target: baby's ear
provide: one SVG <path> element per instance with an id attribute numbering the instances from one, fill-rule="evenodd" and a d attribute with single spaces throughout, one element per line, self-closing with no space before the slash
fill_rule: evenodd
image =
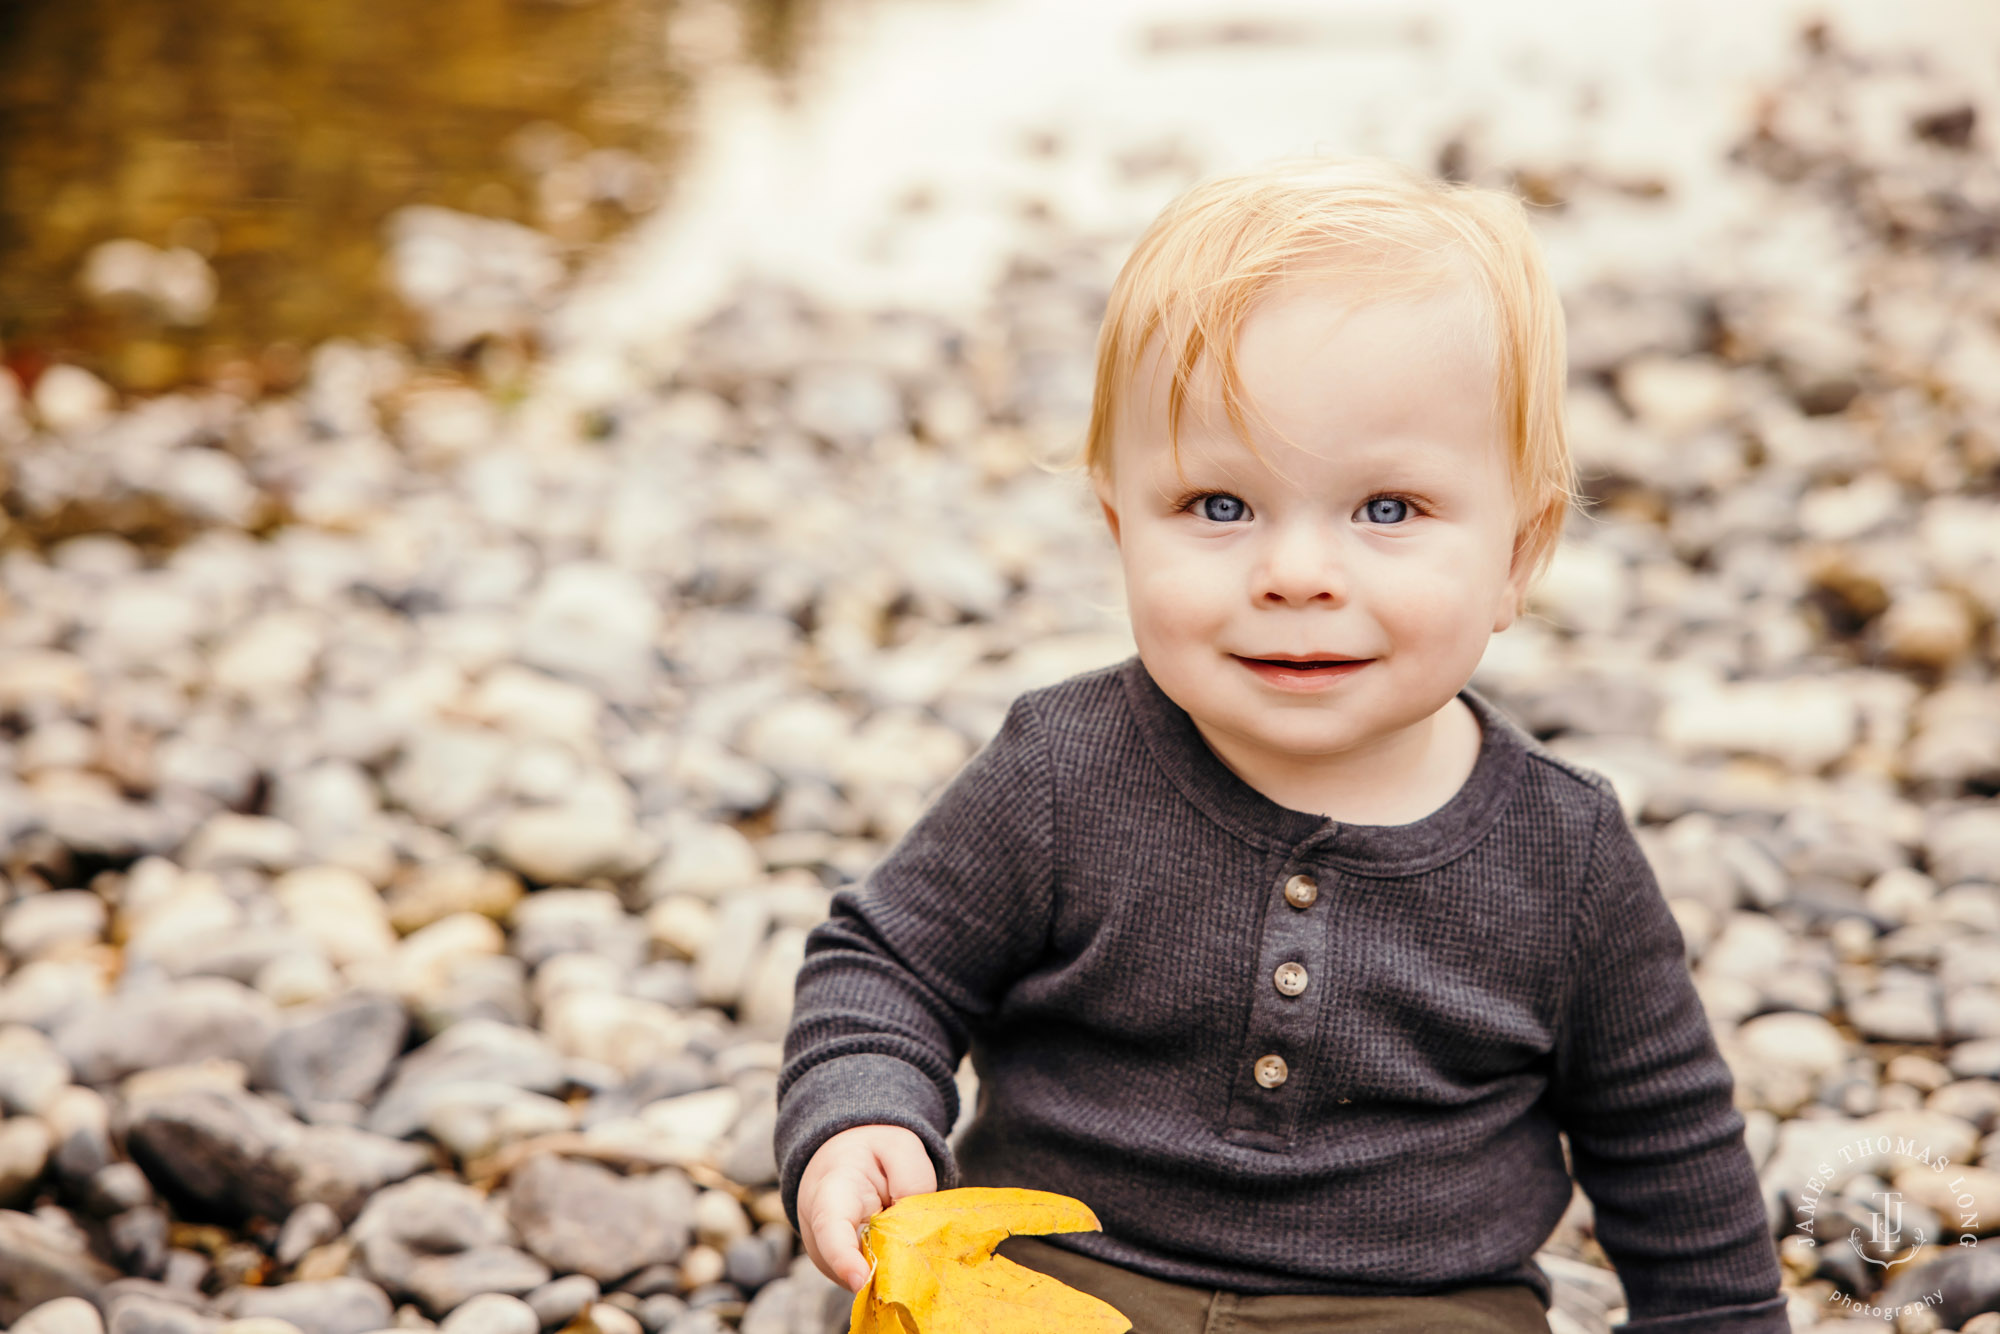
<path id="1" fill-rule="evenodd" d="M 1494 634 L 1506 630 L 1521 616 L 1525 614 L 1530 573 L 1535 563 L 1534 556 L 1530 549 L 1531 531 L 1522 531 L 1515 540 L 1507 581 L 1503 586 L 1493 628 Z"/>
<path id="2" fill-rule="evenodd" d="M 1115 493 L 1110 478 L 1102 473 L 1093 473 L 1091 479 L 1093 489 L 1098 499 L 1114 544 L 1118 544 L 1120 540 L 1119 518 L 1113 502 Z"/>

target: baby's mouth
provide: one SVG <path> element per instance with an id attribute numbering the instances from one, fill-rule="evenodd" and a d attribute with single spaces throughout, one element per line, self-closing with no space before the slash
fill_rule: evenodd
<path id="1" fill-rule="evenodd" d="M 1301 660 L 1255 658 L 1233 655 L 1245 662 L 1288 670 L 1326 670 L 1357 666 L 1369 660 L 1352 658 Z"/>

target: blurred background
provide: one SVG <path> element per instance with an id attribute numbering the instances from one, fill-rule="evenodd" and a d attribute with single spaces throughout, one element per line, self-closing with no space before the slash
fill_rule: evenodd
<path id="1" fill-rule="evenodd" d="M 1527 199 L 1570 318 L 1572 442 L 1589 496 L 1525 622 L 1496 638 L 1474 682 L 1553 749 L 1612 778 L 1672 905 L 1743 1109 L 1800 1329 L 1894 1329 L 2000 1332 L 2000 1280 L 1979 1244 L 2000 1222 L 2000 275 L 2000 9 L 1970 0 L 1740 4 L 950 0 L 436 0 L 435 4 L 0 0 L 0 1325 L 39 1331 L 207 1330 L 256 1316 L 318 1334 L 397 1328 L 783 1334 L 845 1327 L 844 1297 L 800 1259 L 773 1190 L 773 1088 L 804 936 L 994 730 L 1016 694 L 1130 654 L 1115 554 L 1081 478 L 1051 466 L 1079 443 L 1104 292 L 1140 228 L 1202 175 L 1284 152 L 1375 152 Z M 1555 1334 L 1606 1331 L 1625 1306 L 1582 1194 L 1538 1258 L 1556 1282 Z"/>

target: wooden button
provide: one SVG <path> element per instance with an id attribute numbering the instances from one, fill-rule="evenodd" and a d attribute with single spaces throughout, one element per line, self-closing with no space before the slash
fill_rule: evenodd
<path id="1" fill-rule="evenodd" d="M 1270 1054 L 1257 1059 L 1254 1068 L 1254 1075 L 1259 1084 L 1267 1088 L 1275 1088 L 1283 1084 L 1288 1077 L 1288 1066 L 1281 1056 Z"/>
<path id="2" fill-rule="evenodd" d="M 1293 908 L 1302 910 L 1311 906 L 1316 900 L 1318 893 L 1318 886 L 1316 881 L 1311 875 L 1297 874 L 1289 878 L 1285 884 L 1284 895 L 1287 901 Z"/>
<path id="3" fill-rule="evenodd" d="M 1273 981 L 1278 991 L 1289 997 L 1301 994 L 1306 988 L 1309 980 L 1307 970 L 1300 964 L 1288 961 L 1278 966 L 1273 975 Z"/>

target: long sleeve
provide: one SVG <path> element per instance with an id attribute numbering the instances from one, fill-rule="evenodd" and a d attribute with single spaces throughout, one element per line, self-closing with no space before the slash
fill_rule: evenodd
<path id="1" fill-rule="evenodd" d="M 1733 1077 L 1723 1060 L 1688 971 L 1683 936 L 1622 813 L 1607 790 L 1593 845 L 1588 884 L 1571 958 L 1572 985 L 1550 1093 L 1559 1123 L 1569 1137 L 1573 1172 L 1595 1208 L 1597 1238 L 1621 1278 L 1627 1297 L 1629 1334 L 1789 1334 L 1778 1263 L 1739 1111 L 1732 1105 Z"/>
<path id="2" fill-rule="evenodd" d="M 917 1133 L 935 1162 L 941 1190 L 957 1184 L 958 1172 L 945 1139 L 959 1111 L 953 1075 L 968 1045 L 970 1025 L 993 1010 L 1009 983 L 1035 961 L 1048 937 L 1054 885 L 1054 795 L 1046 738 L 1030 701 L 1016 699 L 994 737 L 973 756 L 863 882 L 834 895 L 829 918 L 808 935 L 780 1072 L 775 1143 L 784 1208 L 796 1228 L 799 1181 L 812 1155 L 827 1138 L 854 1125 L 895 1124 Z"/>

